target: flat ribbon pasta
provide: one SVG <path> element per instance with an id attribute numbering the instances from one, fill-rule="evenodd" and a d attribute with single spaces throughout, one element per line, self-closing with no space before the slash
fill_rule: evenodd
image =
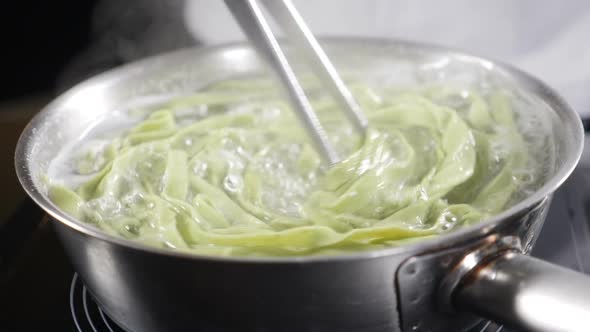
<path id="1" fill-rule="evenodd" d="M 74 189 L 52 181 L 48 194 L 54 203 L 72 216 L 93 224 L 107 232 L 149 244 L 210 255 L 307 255 L 378 248 L 436 235 L 462 225 L 473 224 L 501 211 L 509 205 L 521 185 L 516 171 L 528 168 L 530 158 L 506 96 L 502 91 L 482 96 L 471 90 L 459 108 L 446 101 L 458 95 L 459 91 L 433 87 L 420 90 L 378 94 L 374 89 L 357 82 L 350 83 L 371 124 L 365 136 L 360 138 L 331 99 L 310 91 L 313 106 L 340 154 L 347 157 L 325 172 L 306 134 L 271 83 L 261 80 L 231 80 L 221 82 L 193 95 L 177 98 L 156 110 L 150 110 L 145 119 L 100 149 L 82 153 L 76 159 L 79 173 L 92 175 L 89 180 Z M 189 119 L 204 110 L 209 114 L 195 122 Z"/>

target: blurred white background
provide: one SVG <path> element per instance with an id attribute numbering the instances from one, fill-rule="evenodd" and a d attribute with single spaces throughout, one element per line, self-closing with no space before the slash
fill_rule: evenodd
<path id="1" fill-rule="evenodd" d="M 558 90 L 576 110 L 586 117 L 590 116 L 590 0 L 551 1 L 547 0 L 496 0 L 492 1 L 474 0 L 453 0 L 439 1 L 417 0 L 293 0 L 297 7 L 316 35 L 329 36 L 339 36 L 344 35 L 408 39 L 439 44 L 468 51 L 480 55 L 508 62 L 542 79 Z M 221 43 L 244 38 L 221 0 L 192 0 L 185 3 L 184 20 L 190 34 L 203 43 Z"/>
<path id="2" fill-rule="evenodd" d="M 439 44 L 510 63 L 540 78 L 558 90 L 579 113 L 590 119 L 590 0 L 551 1 L 547 0 L 451 0 L 439 1 L 417 0 L 292 0 L 317 36 L 356 36 L 398 38 Z M 64 75 L 66 82 L 73 82 L 72 73 L 79 74 L 80 68 L 91 68 L 94 73 L 102 69 L 100 65 L 121 63 L 177 48 L 200 44 L 213 44 L 239 40 L 244 38 L 222 0 L 126 0 L 102 0 L 94 10 L 93 41 L 90 48 L 78 58 Z"/>

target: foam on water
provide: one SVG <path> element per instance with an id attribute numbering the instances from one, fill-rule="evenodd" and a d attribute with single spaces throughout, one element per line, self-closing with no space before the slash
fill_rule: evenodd
<path id="1" fill-rule="evenodd" d="M 108 144 L 122 132 L 141 120 L 136 117 L 132 117 L 129 112 L 121 111 L 114 111 L 106 115 L 95 120 L 76 140 L 72 140 L 63 147 L 49 165 L 47 173 L 52 182 L 64 185 L 72 189 L 89 180 L 94 174 L 80 174 L 76 162 L 77 158 L 81 151 L 93 153 L 99 155 Z"/>

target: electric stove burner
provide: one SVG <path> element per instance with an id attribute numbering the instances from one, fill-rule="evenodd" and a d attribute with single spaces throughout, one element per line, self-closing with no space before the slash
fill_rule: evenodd
<path id="1" fill-rule="evenodd" d="M 89 292 L 77 274 L 74 274 L 71 284 L 70 291 L 70 308 L 73 321 L 78 332 L 127 332 L 119 326 L 112 320 L 108 316 L 93 299 Z M 498 325 L 488 321 L 479 324 L 466 332 L 509 332 Z"/>
<path id="2" fill-rule="evenodd" d="M 75 273 L 71 283 L 70 292 L 70 308 L 73 321 L 78 332 L 125 332 L 125 330 L 120 327 L 107 316 L 92 298 L 87 289 L 79 278 Z"/>
<path id="3" fill-rule="evenodd" d="M 509 332 L 509 331 L 503 328 L 503 327 L 489 321 L 485 322 L 483 322 L 479 324 L 470 330 L 469 332 Z"/>

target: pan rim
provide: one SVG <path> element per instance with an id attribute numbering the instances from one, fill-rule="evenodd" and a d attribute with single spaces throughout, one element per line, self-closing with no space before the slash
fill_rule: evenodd
<path id="1" fill-rule="evenodd" d="M 241 50 L 248 47 L 247 43 L 236 42 L 206 47 L 191 47 L 141 59 L 112 69 L 81 82 L 55 99 L 32 118 L 21 134 L 15 150 L 15 168 L 19 182 L 29 196 L 47 213 L 56 221 L 73 230 L 88 236 L 133 250 L 190 260 L 235 263 L 315 263 L 366 259 L 403 254 L 411 252 L 417 253 L 431 251 L 444 248 L 489 234 L 514 216 L 530 209 L 554 192 L 569 176 L 575 168 L 582 154 L 584 138 L 584 132 L 581 120 L 569 105 L 551 88 L 540 80 L 508 64 L 442 46 L 398 39 L 339 37 L 337 38 L 321 38 L 321 41 L 335 45 L 342 44 L 402 47 L 430 54 L 446 55 L 476 62 L 484 66 L 493 66 L 502 70 L 518 83 L 550 103 L 551 108 L 569 128 L 568 133 L 576 144 L 551 178 L 531 195 L 502 212 L 477 224 L 466 226 L 452 232 L 394 247 L 339 254 L 304 256 L 214 256 L 163 248 L 154 247 L 106 233 L 99 229 L 67 215 L 59 209 L 35 186 L 27 158 L 34 142 L 36 127 L 42 124 L 56 106 L 93 83 L 118 79 L 121 73 L 131 71 L 169 57 L 177 56 L 187 52 L 197 57 L 224 51 Z"/>

